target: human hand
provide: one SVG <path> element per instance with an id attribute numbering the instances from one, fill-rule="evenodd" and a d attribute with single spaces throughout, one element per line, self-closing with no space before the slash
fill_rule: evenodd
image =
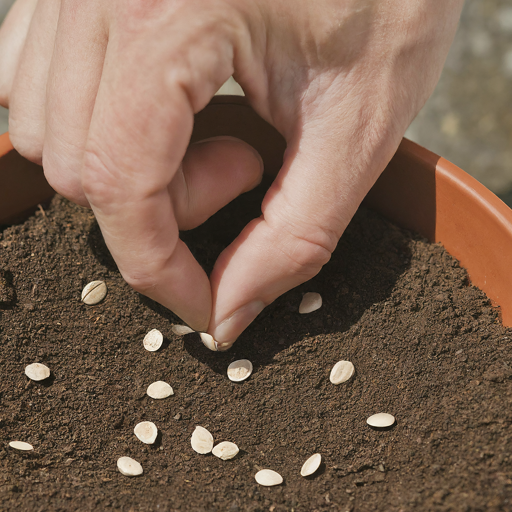
<path id="1" fill-rule="evenodd" d="M 435 86 L 456 28 L 463 1 L 400 0 L 320 0 L 316 2 L 281 0 L 206 0 L 140 1 L 18 0 L 0 32 L 0 103 L 10 108 L 10 133 L 13 144 L 26 157 L 43 163 L 47 179 L 56 190 L 76 202 L 92 206 L 108 246 L 124 278 L 139 291 L 169 307 L 194 328 L 212 333 L 222 349 L 228 348 L 260 311 L 283 293 L 315 276 L 326 262 L 355 211 L 395 151 L 404 132 Z M 265 197 L 261 217 L 251 222 L 220 256 L 211 275 L 211 292 L 207 277 L 178 236 L 178 230 L 196 226 L 233 197 L 257 184 L 261 174 L 260 162 L 252 150 L 239 141 L 216 140 L 188 148 L 194 113 L 202 109 L 231 73 L 238 80 L 255 110 L 286 137 L 287 147 L 283 167 Z"/>

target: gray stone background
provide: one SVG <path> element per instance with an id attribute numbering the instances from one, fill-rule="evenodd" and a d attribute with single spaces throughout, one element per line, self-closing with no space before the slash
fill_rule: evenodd
<path id="1" fill-rule="evenodd" d="M 512 206 L 512 6 L 509 0 L 466 0 L 459 28 L 437 88 L 425 106 L 408 129 L 406 136 L 451 161 L 472 175 Z M 7 111 L 0 108 L 0 133 L 6 131 L 8 126 Z M 0 21 L 5 15 L 13 0 L 0 0 Z"/>

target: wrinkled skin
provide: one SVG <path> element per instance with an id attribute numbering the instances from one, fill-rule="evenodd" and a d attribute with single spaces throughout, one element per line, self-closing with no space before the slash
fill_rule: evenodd
<path id="1" fill-rule="evenodd" d="M 125 280 L 137 290 L 168 307 L 192 327 L 213 334 L 222 350 L 228 348 L 264 307 L 286 291 L 314 277 L 326 263 L 359 204 L 395 152 L 405 130 L 433 90 L 455 32 L 463 2 L 459 0 L 260 0 L 17 0 L 0 31 L 0 104 L 10 108 L 10 139 L 21 154 L 43 165 L 48 181 L 61 195 L 93 209 L 107 244 Z M 209 279 L 179 237 L 179 230 L 196 227 L 237 195 L 254 187 L 261 180 L 261 158 L 243 142 L 224 138 L 195 144 L 187 150 L 193 124 L 193 114 L 203 108 L 226 79 L 233 73 L 255 110 L 285 136 L 288 145 L 283 167 L 262 203 L 262 217 L 252 221 L 219 258 Z"/>

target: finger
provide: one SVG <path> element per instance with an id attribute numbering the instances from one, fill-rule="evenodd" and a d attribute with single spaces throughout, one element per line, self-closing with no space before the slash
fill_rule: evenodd
<path id="1" fill-rule="evenodd" d="M 103 23 L 101 5 L 94 1 L 69 0 L 62 3 L 52 59 L 48 77 L 46 123 L 43 157 L 45 175 L 50 184 L 57 192 L 83 206 L 89 206 L 82 188 L 80 175 L 84 151 L 97 92 L 101 78 L 108 36 L 106 28 Z"/>
<path id="2" fill-rule="evenodd" d="M 19 63 L 22 50 L 26 40 L 30 24 L 32 18 L 37 4 L 37 0 L 19 0 L 14 3 L 0 28 L 0 105 L 6 108 L 9 106 L 9 97 L 11 92 L 14 79 Z"/>
<path id="3" fill-rule="evenodd" d="M 256 150 L 241 140 L 230 137 L 216 137 L 191 145 L 188 150 L 181 166 L 170 185 L 169 189 L 174 207 L 175 216 L 180 230 L 187 230 L 198 226 L 239 195 L 252 189 L 261 182 L 263 171 L 263 162 Z"/>
<path id="4" fill-rule="evenodd" d="M 21 54 L 18 68 L 14 80 L 9 101 L 9 126 L 10 138 L 15 148 L 24 156 L 30 160 L 40 164 L 42 155 L 45 130 L 45 114 L 46 88 L 48 73 L 53 51 L 56 29 L 58 21 L 60 2 L 53 0 L 39 0 L 33 15 L 27 37 Z"/>

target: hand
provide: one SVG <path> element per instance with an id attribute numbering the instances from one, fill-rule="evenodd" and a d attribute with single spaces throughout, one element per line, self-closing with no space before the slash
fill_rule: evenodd
<path id="1" fill-rule="evenodd" d="M 170 308 L 197 330 L 207 330 L 227 349 L 263 308 L 285 292 L 315 276 L 326 263 L 356 209 L 394 153 L 406 129 L 435 86 L 455 31 L 463 1 L 459 0 L 320 0 L 313 2 L 302 0 L 177 0 L 148 2 L 140 0 L 18 0 L 0 31 L 0 103 L 10 108 L 10 138 L 20 153 L 34 161 L 42 161 L 49 183 L 67 198 L 92 207 L 109 248 L 124 278 L 136 289 Z M 218 259 L 211 277 L 211 289 L 206 275 L 179 238 L 178 230 L 195 227 L 234 197 L 258 183 L 261 175 L 260 160 L 248 146 L 234 140 L 215 140 L 187 148 L 193 124 L 193 114 L 203 108 L 223 82 L 233 73 L 255 110 L 286 137 L 287 149 L 282 169 L 264 199 L 261 218 L 252 221 Z"/>

